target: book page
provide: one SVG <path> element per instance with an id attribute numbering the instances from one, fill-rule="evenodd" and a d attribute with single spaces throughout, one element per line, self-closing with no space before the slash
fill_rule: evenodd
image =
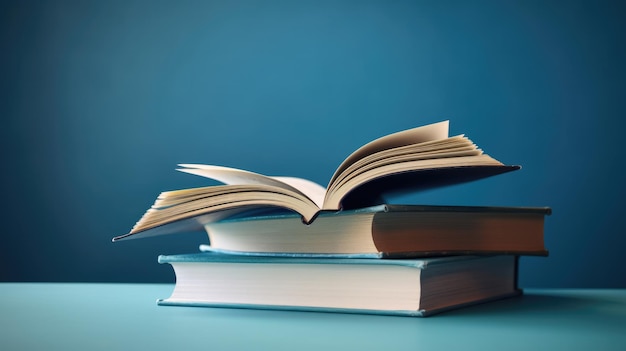
<path id="1" fill-rule="evenodd" d="M 463 156 L 444 158 L 422 159 L 418 158 L 414 160 L 388 164 L 385 163 L 381 166 L 372 168 L 360 173 L 356 174 L 328 193 L 323 209 L 328 210 L 336 210 L 341 207 L 341 203 L 346 194 L 357 187 L 377 179 L 400 174 L 417 173 L 421 170 L 450 169 L 455 169 L 461 173 L 464 167 L 477 166 L 487 166 L 507 168 L 500 162 L 486 154 L 479 154 L 471 156 Z M 388 183 L 392 188 L 397 184 Z"/>
<path id="2" fill-rule="evenodd" d="M 324 199 L 326 194 L 326 188 L 314 182 L 310 181 L 306 179 L 294 177 L 271 177 L 271 178 L 282 182 L 292 186 L 307 196 L 320 208 L 323 206 Z"/>
<path id="3" fill-rule="evenodd" d="M 411 155 L 411 158 L 428 158 L 458 156 L 458 151 L 467 151 L 476 150 L 479 152 L 471 154 L 482 153 L 472 141 L 462 135 L 454 137 L 421 143 L 397 147 L 376 152 L 357 160 L 339 174 L 335 176 L 332 186 L 326 191 L 331 192 L 341 184 L 344 179 L 348 178 L 355 172 L 365 167 L 369 167 L 374 164 L 378 164 L 399 156 L 406 155 Z"/>
<path id="4" fill-rule="evenodd" d="M 355 162 L 364 157 L 383 150 L 399 147 L 407 145 L 448 138 L 449 120 L 436 123 L 395 133 L 379 138 L 366 144 L 355 151 L 347 158 L 343 162 L 335 172 L 328 186 L 330 188 L 338 175 Z"/>
<path id="5" fill-rule="evenodd" d="M 215 212 L 230 211 L 240 208 L 259 208 L 276 207 L 284 209 L 288 209 L 300 214 L 306 223 L 310 222 L 320 209 L 309 200 L 292 196 L 292 191 L 285 191 L 281 188 L 271 187 L 260 185 L 223 185 L 218 187 L 229 189 L 233 188 L 232 191 L 219 191 L 211 196 L 203 196 L 191 198 L 167 207 L 159 207 L 164 203 L 157 201 L 141 218 L 131 230 L 130 234 L 136 233 L 177 221 Z"/>
<path id="6" fill-rule="evenodd" d="M 239 169 L 221 166 L 196 164 L 179 164 L 181 168 L 177 169 L 178 171 L 210 178 L 228 185 L 251 185 L 253 184 L 277 187 L 303 195 L 308 198 L 320 207 L 323 202 L 326 189 L 319 185 L 310 181 L 304 179 L 291 177 L 271 177 L 256 173 Z M 323 192 L 321 201 L 319 200 L 320 192 Z"/>

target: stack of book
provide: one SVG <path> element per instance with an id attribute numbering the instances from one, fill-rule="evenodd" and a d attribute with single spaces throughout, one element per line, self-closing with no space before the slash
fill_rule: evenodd
<path id="1" fill-rule="evenodd" d="M 171 296 L 158 302 L 162 305 L 175 305 L 277 309 L 424 316 L 454 308 L 521 294 L 517 281 L 519 255 L 548 255 L 544 243 L 544 217 L 550 213 L 550 208 L 400 205 L 386 203 L 389 196 L 476 180 L 516 170 L 521 167 L 506 165 L 487 155 L 465 136 L 448 137 L 448 120 L 388 135 L 366 144 L 351 154 L 337 169 L 326 188 L 303 178 L 268 176 L 228 167 L 191 164 L 180 165 L 180 171 L 217 180 L 223 185 L 163 192 L 127 235 L 116 237 L 113 241 L 201 230 L 208 232 L 209 244 L 200 246 L 200 253 L 159 256 L 159 262 L 171 264 L 176 274 L 176 284 Z"/>

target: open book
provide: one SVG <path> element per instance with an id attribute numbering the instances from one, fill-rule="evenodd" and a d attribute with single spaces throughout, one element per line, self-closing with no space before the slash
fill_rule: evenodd
<path id="1" fill-rule="evenodd" d="M 388 135 L 367 143 L 348 156 L 336 170 L 326 187 L 302 178 L 267 176 L 243 170 L 219 166 L 194 164 L 180 164 L 179 171 L 210 178 L 226 185 L 221 185 L 162 192 L 153 205 L 136 224 L 128 234 L 114 239 L 119 239 L 150 230 L 148 235 L 193 229 L 203 229 L 203 224 L 261 209 L 278 208 L 298 212 L 305 223 L 311 223 L 320 211 L 333 211 L 359 208 L 383 203 L 386 195 L 405 192 L 470 181 L 518 169 L 520 166 L 507 166 L 487 155 L 464 135 L 448 137 L 448 121 L 436 123 Z M 170 228 L 166 225 L 182 221 L 190 226 L 183 229 L 180 225 Z"/>

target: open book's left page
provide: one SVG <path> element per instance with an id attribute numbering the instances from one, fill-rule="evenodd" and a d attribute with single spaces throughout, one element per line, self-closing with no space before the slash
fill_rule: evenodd
<path id="1" fill-rule="evenodd" d="M 234 168 L 220 166 L 196 164 L 180 164 L 178 171 L 201 176 L 208 178 L 230 185 L 245 185 L 252 184 L 272 186 L 295 192 L 307 197 L 316 204 L 318 208 L 322 207 L 326 192 L 325 188 L 318 184 L 309 180 L 295 177 L 267 176 L 261 174 Z"/>

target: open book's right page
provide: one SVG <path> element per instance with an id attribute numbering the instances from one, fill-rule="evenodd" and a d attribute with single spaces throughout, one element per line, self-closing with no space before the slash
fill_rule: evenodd
<path id="1" fill-rule="evenodd" d="M 449 120 L 436 123 L 395 133 L 379 138 L 366 144 L 355 151 L 345 159 L 335 172 L 329 183 L 328 189 L 340 174 L 347 168 L 355 162 L 367 156 L 380 151 L 407 145 L 448 138 L 449 130 Z"/>
<path id="2" fill-rule="evenodd" d="M 437 187 L 468 182 L 519 169 L 519 166 L 507 166 L 486 154 L 464 135 L 449 138 L 448 133 L 449 121 L 444 121 L 392 134 L 373 141 L 363 146 L 349 156 L 337 170 L 328 186 L 323 210 L 349 209 L 370 206 L 387 202 L 390 196 Z"/>

